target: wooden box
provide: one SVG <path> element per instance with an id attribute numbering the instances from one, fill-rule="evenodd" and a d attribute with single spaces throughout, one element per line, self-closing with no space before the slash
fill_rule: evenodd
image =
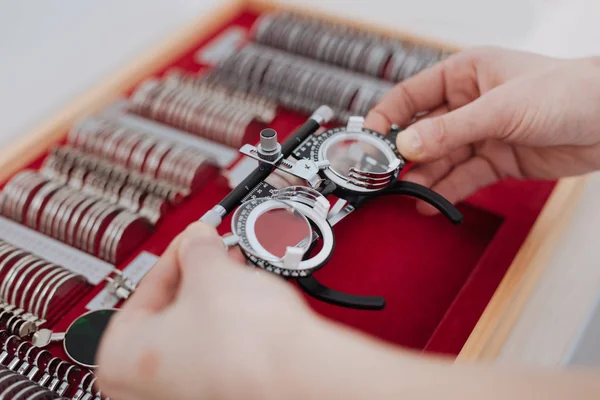
<path id="1" fill-rule="evenodd" d="M 584 179 L 574 178 L 553 182 L 507 182 L 487 188 L 465 203 L 466 233 L 455 237 L 452 228 L 445 227 L 440 231 L 436 222 L 427 222 L 410 207 L 402 206 L 400 220 L 409 219 L 408 226 L 430 226 L 422 231 L 404 231 L 399 228 L 399 238 L 386 238 L 401 242 L 402 237 L 423 234 L 428 237 L 413 240 L 431 240 L 427 245 L 433 255 L 423 264 L 439 268 L 444 262 L 448 269 L 438 270 L 433 268 L 415 278 L 411 273 L 390 275 L 381 265 L 371 267 L 382 269 L 381 274 L 371 276 L 366 280 L 376 286 L 389 279 L 401 279 L 396 288 L 405 293 L 419 293 L 419 299 L 399 295 L 385 313 L 372 317 L 363 311 L 347 310 L 311 303 L 319 312 L 396 343 L 423 350 L 457 355 L 462 361 L 491 360 L 498 354 L 524 306 L 533 287 L 544 271 L 548 255 L 569 218 L 572 207 L 583 188 Z M 196 50 L 232 23 L 248 27 L 259 14 L 276 9 L 293 9 L 276 3 L 252 0 L 230 2 L 201 17 L 164 42 L 157 45 L 134 63 L 68 106 L 59 114 L 22 138 L 19 142 L 0 153 L 0 182 L 5 182 L 18 171 L 26 167 L 36 166 L 54 145 L 62 143 L 74 123 L 81 118 L 98 112 L 129 93 L 148 77 L 159 75 L 173 65 L 193 70 L 201 68 L 190 61 Z M 206 187 L 207 201 L 186 206 L 194 212 L 154 234 L 163 236 L 141 247 L 159 254 L 174 234 L 201 215 L 229 189 L 221 183 L 215 182 Z M 387 30 L 302 9 L 294 7 L 293 11 L 331 20 L 406 40 L 452 50 L 457 47 L 404 33 Z M 361 234 L 370 237 L 377 234 L 377 228 L 360 225 L 361 230 L 342 227 L 341 242 L 349 246 L 360 245 L 351 238 Z M 459 246 L 457 254 L 462 252 L 461 243 L 467 243 L 463 253 L 474 252 L 467 265 L 436 249 L 445 249 L 450 246 Z M 348 272 L 335 266 L 323 276 L 325 280 L 336 280 L 340 275 L 355 274 L 354 279 L 361 280 L 361 264 Z M 398 262 L 412 257 L 412 270 L 425 255 L 408 253 L 398 254 Z M 82 313 L 83 303 L 65 318 L 63 325 L 69 324 L 68 319 Z M 445 277 L 454 281 L 455 287 L 447 287 L 438 282 Z M 377 211 L 369 210 L 363 216 L 377 219 Z M 434 323 L 421 321 L 435 311 Z M 384 257 L 393 260 L 393 254 L 388 251 Z M 398 317 L 395 307 L 404 307 Z M 534 205 L 529 208 L 522 203 L 529 201 Z M 392 209 L 390 204 L 381 203 L 382 207 Z M 215 185 L 221 185 L 219 191 L 213 193 Z M 341 284 L 352 289 L 353 284 Z M 396 242 L 391 242 L 389 247 L 394 248 Z M 383 228 L 392 230 L 391 224 Z"/>

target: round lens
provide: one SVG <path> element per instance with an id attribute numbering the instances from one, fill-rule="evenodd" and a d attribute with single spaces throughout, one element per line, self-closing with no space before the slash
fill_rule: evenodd
<path id="1" fill-rule="evenodd" d="M 351 168 L 365 172 L 384 173 L 389 170 L 390 162 L 388 157 L 384 152 L 373 145 L 364 141 L 357 139 L 344 139 L 332 143 L 327 149 L 325 153 L 325 159 L 330 162 L 330 168 L 339 175 L 348 178 L 349 174 Z"/>
<path id="2" fill-rule="evenodd" d="M 92 368 L 96 366 L 95 362 L 96 354 L 102 336 L 111 318 L 118 311 L 114 309 L 102 309 L 93 311 L 83 315 L 73 322 L 66 332 L 64 340 L 64 349 L 68 356 L 75 362 L 83 366 Z"/>
<path id="3" fill-rule="evenodd" d="M 310 245 L 312 230 L 306 218 L 297 211 L 290 208 L 276 208 L 268 211 L 260 215 L 257 219 L 254 228 L 254 232 L 258 241 L 266 251 L 279 258 L 284 257 L 287 247 L 297 247 L 306 250 Z"/>

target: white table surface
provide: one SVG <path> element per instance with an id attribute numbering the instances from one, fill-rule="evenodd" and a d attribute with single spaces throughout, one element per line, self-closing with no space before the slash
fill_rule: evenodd
<path id="1" fill-rule="evenodd" d="M 67 103 L 134 59 L 187 22 L 218 4 L 218 0 L 59 0 L 50 2 L 42 0 L 0 0 L 0 147 L 5 146 L 60 110 Z M 554 56 L 577 57 L 600 53 L 600 3 L 596 0 L 368 0 L 283 0 L 292 3 L 301 3 L 327 13 L 334 13 L 467 46 L 492 44 L 535 51 Z M 562 362 L 571 344 L 574 333 L 583 322 L 600 288 L 600 266 L 596 265 L 600 252 L 594 227 L 600 225 L 600 178 L 594 178 L 586 191 L 564 239 L 557 248 L 549 271 L 532 298 L 500 358 L 501 363 L 524 362 L 537 365 L 556 365 Z M 547 338 L 542 341 L 536 339 L 531 333 Z M 571 323 L 568 329 L 563 322 L 565 318 Z M 549 290 L 557 295 L 548 299 Z"/>

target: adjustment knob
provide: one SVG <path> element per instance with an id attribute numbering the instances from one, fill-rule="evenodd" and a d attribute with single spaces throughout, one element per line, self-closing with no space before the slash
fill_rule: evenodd
<path id="1" fill-rule="evenodd" d="M 268 162 L 272 162 L 276 161 L 279 157 L 281 153 L 281 146 L 277 140 L 277 132 L 273 129 L 267 128 L 269 129 L 263 129 L 260 133 L 260 143 L 257 148 L 258 156 L 263 160 Z"/>

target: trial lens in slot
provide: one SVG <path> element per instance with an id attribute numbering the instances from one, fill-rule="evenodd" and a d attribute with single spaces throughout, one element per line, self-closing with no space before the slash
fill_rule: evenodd
<path id="1" fill-rule="evenodd" d="M 310 239 L 312 231 L 310 225 L 305 217 L 296 210 L 285 208 L 279 208 L 267 211 L 258 217 L 255 226 L 255 233 L 259 243 L 263 246 L 266 251 L 279 258 L 285 257 L 287 247 L 299 247 L 306 251 L 310 243 Z"/>

